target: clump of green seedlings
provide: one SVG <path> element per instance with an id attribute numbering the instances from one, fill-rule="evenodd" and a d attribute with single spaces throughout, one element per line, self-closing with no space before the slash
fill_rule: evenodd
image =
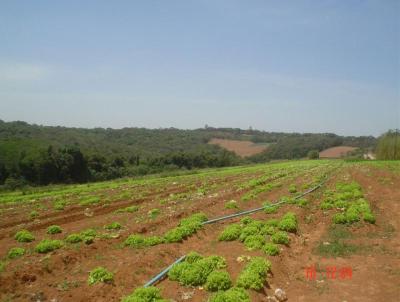
<path id="1" fill-rule="evenodd" d="M 164 236 L 165 242 L 169 243 L 176 242 L 180 242 L 198 231 L 202 226 L 203 222 L 207 221 L 207 216 L 202 213 L 198 213 L 186 218 L 181 220 L 179 224 L 176 228 L 169 230 Z"/>
<path id="2" fill-rule="evenodd" d="M 263 203 L 264 211 L 265 213 L 269 214 L 276 213 L 279 207 L 280 206 L 276 206 L 274 205 L 269 201 L 267 201 Z"/>
<path id="3" fill-rule="evenodd" d="M 7 256 L 8 259 L 15 259 L 20 257 L 24 255 L 25 253 L 25 249 L 20 247 L 13 247 L 15 248 L 11 248 L 8 253 Z"/>
<path id="4" fill-rule="evenodd" d="M 227 209 L 238 209 L 237 201 L 235 200 L 231 200 L 227 202 L 226 202 L 224 207 Z"/>
<path id="5" fill-rule="evenodd" d="M 36 252 L 41 253 L 47 253 L 53 251 L 62 247 L 63 246 L 63 242 L 59 240 L 44 239 L 36 245 L 35 250 Z"/>
<path id="6" fill-rule="evenodd" d="M 116 222 L 113 222 L 109 224 L 104 226 L 105 229 L 108 230 L 118 230 L 122 228 L 122 225 L 120 223 Z"/>
<path id="7" fill-rule="evenodd" d="M 27 230 L 21 230 L 17 232 L 14 237 L 18 242 L 31 242 L 35 240 L 35 237 Z"/>
<path id="8" fill-rule="evenodd" d="M 237 280 L 237 286 L 242 288 L 249 289 L 260 290 L 264 285 L 267 274 L 271 269 L 271 263 L 267 260 L 263 258 L 259 257 L 253 257 L 250 261 L 245 267 L 243 271 L 240 274 Z"/>
<path id="9" fill-rule="evenodd" d="M 125 241 L 123 245 L 135 248 L 142 248 L 157 245 L 163 243 L 164 241 L 162 237 L 154 236 L 147 237 L 137 234 L 132 234 L 134 235 L 130 235 Z"/>
<path id="10" fill-rule="evenodd" d="M 81 198 L 79 204 L 82 206 L 84 206 L 96 204 L 100 202 L 100 198 L 96 196 L 85 196 Z"/>
<path id="11" fill-rule="evenodd" d="M 291 184 L 288 189 L 289 193 L 293 193 L 292 194 L 297 192 L 297 188 L 295 184 Z"/>
<path id="12" fill-rule="evenodd" d="M 226 271 L 212 271 L 208 276 L 205 285 L 205 289 L 209 291 L 217 291 L 226 290 L 228 289 L 232 286 L 232 282 L 229 273 Z"/>
<path id="13" fill-rule="evenodd" d="M 133 213 L 138 211 L 139 210 L 139 206 L 135 205 L 131 206 L 119 209 L 114 212 L 115 213 Z"/>
<path id="14" fill-rule="evenodd" d="M 290 241 L 290 239 L 287 233 L 283 231 L 279 231 L 275 233 L 271 236 L 271 241 L 274 243 L 279 244 L 288 245 Z"/>
<path id="15" fill-rule="evenodd" d="M 66 202 L 62 200 L 58 200 L 53 203 L 53 208 L 56 210 L 60 211 L 64 210 L 65 206 L 66 206 Z"/>
<path id="16" fill-rule="evenodd" d="M 208 278 L 212 272 L 226 267 L 225 259 L 219 256 L 213 256 L 203 257 L 195 252 L 191 252 L 187 257 L 184 262 L 174 265 L 170 271 L 169 270 L 168 277 L 173 281 L 177 281 L 181 284 L 185 286 L 200 286 L 206 283 Z M 226 286 L 226 280 L 220 283 L 221 278 L 215 278 L 216 284 L 209 284 L 212 288 L 220 286 Z M 217 279 L 220 280 L 217 283 Z"/>
<path id="17" fill-rule="evenodd" d="M 88 284 L 91 285 L 92 285 L 99 282 L 108 283 L 112 283 L 114 278 L 114 275 L 106 269 L 102 267 L 98 267 L 89 272 Z"/>
<path id="18" fill-rule="evenodd" d="M 53 234 L 62 233 L 62 228 L 60 226 L 56 225 L 52 225 L 47 228 L 47 233 L 49 234 Z"/>
<path id="19" fill-rule="evenodd" d="M 39 215 L 38 211 L 34 210 L 33 209 L 30 213 L 30 218 L 33 219 L 38 217 Z"/>
<path id="20" fill-rule="evenodd" d="M 289 212 L 285 214 L 278 224 L 278 228 L 283 231 L 291 232 L 295 233 L 297 230 L 297 225 L 298 225 L 296 216 L 293 212 Z"/>
<path id="21" fill-rule="evenodd" d="M 369 204 L 363 197 L 360 185 L 355 182 L 350 183 L 337 183 L 335 192 L 328 190 L 324 192 L 325 198 L 320 206 L 322 210 L 337 209 L 341 211 L 333 216 L 333 222 L 336 224 L 351 224 L 360 221 L 361 219 L 369 223 L 375 223 L 375 217 L 373 214 Z"/>
<path id="22" fill-rule="evenodd" d="M 65 240 L 68 243 L 72 243 L 70 244 L 77 243 L 82 242 L 82 241 L 86 244 L 92 244 L 97 234 L 95 230 L 93 229 L 88 229 L 78 233 L 80 234 L 75 233 L 68 235 Z"/>
<path id="23" fill-rule="evenodd" d="M 160 209 L 154 208 L 155 209 L 151 209 L 148 213 L 148 217 L 152 219 L 154 219 L 161 213 Z"/>
<path id="24" fill-rule="evenodd" d="M 233 241 L 238 239 L 242 231 L 242 226 L 238 224 L 230 224 L 232 225 L 228 225 L 220 235 L 218 239 L 220 241 Z"/>
<path id="25" fill-rule="evenodd" d="M 218 292 L 210 298 L 209 302 L 250 302 L 250 298 L 249 295 L 245 289 L 237 287 L 232 287 L 226 291 L 222 291 Z"/>
<path id="26" fill-rule="evenodd" d="M 161 295 L 160 291 L 161 290 L 156 287 L 152 286 L 151 286 L 144 288 L 145 287 L 138 288 L 130 295 L 123 298 L 121 302 L 167 302 L 170 300 L 163 299 Z"/>

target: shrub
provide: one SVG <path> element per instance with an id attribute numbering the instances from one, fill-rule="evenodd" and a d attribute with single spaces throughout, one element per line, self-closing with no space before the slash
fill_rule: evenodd
<path id="1" fill-rule="evenodd" d="M 163 239 L 161 237 L 155 236 L 145 237 L 141 235 L 137 234 L 133 234 L 128 237 L 124 242 L 125 246 L 129 246 L 135 248 L 143 248 L 156 245 L 163 243 Z"/>
<path id="2" fill-rule="evenodd" d="M 265 240 L 264 236 L 260 235 L 250 235 L 249 237 L 248 235 L 244 241 L 244 245 L 250 250 L 261 249 L 264 244 L 265 244 Z"/>
<path id="3" fill-rule="evenodd" d="M 209 301 L 212 302 L 250 302 L 250 298 L 246 290 L 242 289 L 244 288 L 233 287 L 224 292 L 219 292 L 212 296 Z"/>
<path id="4" fill-rule="evenodd" d="M 274 243 L 281 244 L 285 244 L 285 245 L 289 244 L 290 239 L 287 233 L 283 231 L 278 231 L 280 232 L 277 232 L 271 236 L 271 241 Z"/>
<path id="5" fill-rule="evenodd" d="M 83 239 L 81 235 L 79 234 L 74 234 L 76 233 L 72 234 L 71 234 L 66 237 L 65 241 L 68 243 L 77 243 L 82 241 Z"/>
<path id="6" fill-rule="evenodd" d="M 19 242 L 31 242 L 35 240 L 35 238 L 29 231 L 25 230 L 21 230 L 16 233 L 14 238 Z"/>
<path id="7" fill-rule="evenodd" d="M 92 285 L 99 282 L 108 283 L 114 282 L 113 281 L 113 273 L 110 272 L 106 269 L 102 267 L 97 267 L 89 273 L 89 276 L 88 281 L 89 285 Z"/>
<path id="8" fill-rule="evenodd" d="M 229 273 L 225 271 L 213 271 L 208 275 L 205 286 L 206 290 L 211 291 L 225 290 L 229 289 L 232 285 L 232 282 Z"/>
<path id="9" fill-rule="evenodd" d="M 47 233 L 50 234 L 54 234 L 61 233 L 62 231 L 61 227 L 57 225 L 51 225 L 53 226 L 49 226 L 47 229 Z"/>
<path id="10" fill-rule="evenodd" d="M 14 259 L 23 256 L 25 253 L 25 249 L 20 247 L 15 247 L 10 249 L 7 255 L 7 258 L 12 259 Z"/>
<path id="11" fill-rule="evenodd" d="M 272 243 L 266 243 L 262 248 L 265 253 L 270 256 L 274 256 L 279 254 L 280 251 L 278 246 L 276 244 Z"/>
<path id="12" fill-rule="evenodd" d="M 237 286 L 242 287 L 248 289 L 253 289 L 258 290 L 262 288 L 264 284 L 266 275 L 271 269 L 271 263 L 263 258 L 259 257 L 254 257 L 256 258 L 251 259 L 244 269 L 240 274 L 237 281 Z"/>
<path id="13" fill-rule="evenodd" d="M 117 230 L 121 229 L 122 225 L 120 223 L 116 222 L 113 222 L 103 227 L 106 229 L 109 230 Z"/>
<path id="14" fill-rule="evenodd" d="M 63 244 L 62 241 L 58 240 L 43 239 L 40 243 L 36 245 L 35 250 L 36 252 L 41 253 L 45 253 L 53 251 L 62 247 Z"/>
<path id="15" fill-rule="evenodd" d="M 155 287 L 151 286 L 146 288 L 140 287 L 142 288 L 137 288 L 131 295 L 127 296 L 122 299 L 122 302 L 167 302 L 167 300 L 163 299 L 160 292 L 160 289 L 159 289 Z"/>
<path id="16" fill-rule="evenodd" d="M 228 226 L 227 226 L 224 230 L 220 235 L 218 239 L 220 241 L 230 241 L 237 240 L 241 234 L 242 228 L 240 225 L 236 224 L 232 224 Z"/>
<path id="17" fill-rule="evenodd" d="M 294 213 L 290 212 L 286 213 L 281 220 L 278 225 L 278 228 L 283 231 L 294 232 L 298 231 L 297 230 L 297 219 Z"/>

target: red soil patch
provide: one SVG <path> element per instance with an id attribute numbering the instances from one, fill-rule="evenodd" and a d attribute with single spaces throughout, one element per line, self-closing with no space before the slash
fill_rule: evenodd
<path id="1" fill-rule="evenodd" d="M 334 147 L 326 149 L 320 152 L 319 155 L 320 158 L 338 158 L 346 156 L 348 153 L 358 148 L 353 147 L 345 146 L 344 146 L 337 146 L 339 147 Z"/>
<path id="2" fill-rule="evenodd" d="M 266 148 L 265 146 L 261 146 L 249 141 L 232 140 L 228 139 L 222 139 L 214 138 L 209 141 L 209 144 L 213 144 L 221 146 L 221 147 L 233 152 L 240 156 L 245 157 L 254 155 L 262 152 L 267 149 Z"/>

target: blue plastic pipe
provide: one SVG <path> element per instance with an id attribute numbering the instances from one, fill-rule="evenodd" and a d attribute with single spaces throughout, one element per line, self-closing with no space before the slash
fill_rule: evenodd
<path id="1" fill-rule="evenodd" d="M 151 286 L 163 278 L 173 266 L 181 262 L 182 261 L 186 258 L 186 254 L 178 259 L 173 263 L 162 271 L 157 275 L 145 284 L 144 287 L 148 287 Z"/>

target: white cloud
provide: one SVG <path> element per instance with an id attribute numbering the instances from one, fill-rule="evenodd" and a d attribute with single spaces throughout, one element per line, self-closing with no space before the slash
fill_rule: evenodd
<path id="1" fill-rule="evenodd" d="M 34 63 L 16 62 L 0 62 L 0 83 L 3 82 L 11 83 L 20 82 L 26 82 L 37 81 L 45 79 L 49 76 L 50 72 L 49 66 Z"/>

